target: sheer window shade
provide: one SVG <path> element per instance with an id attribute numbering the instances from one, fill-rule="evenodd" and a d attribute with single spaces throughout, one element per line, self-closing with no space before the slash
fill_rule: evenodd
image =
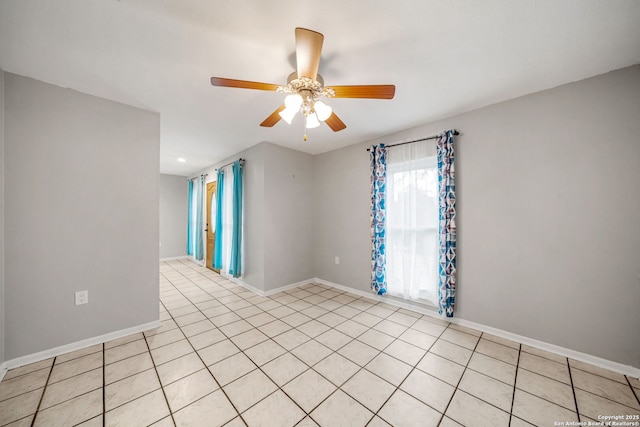
<path id="1" fill-rule="evenodd" d="M 438 272 L 438 180 L 436 147 L 433 141 L 422 141 L 414 143 L 387 148 L 387 231 L 386 236 L 387 292 L 391 295 L 412 299 L 422 299 L 437 306 Z"/>

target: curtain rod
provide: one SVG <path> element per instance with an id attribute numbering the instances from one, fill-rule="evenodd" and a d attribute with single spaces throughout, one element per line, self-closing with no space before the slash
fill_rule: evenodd
<path id="1" fill-rule="evenodd" d="M 198 178 L 199 177 L 207 177 L 208 175 L 209 174 L 204 174 L 202 175 L 196 176 L 192 178 L 189 178 L 186 180 L 190 181 Z M 220 167 L 215 169 L 216 171 L 225 167 L 233 164 L 235 161 L 228 163 Z M 238 161 L 240 161 L 240 162 L 243 167 L 246 160 L 242 158 L 239 158 Z"/>
<path id="2" fill-rule="evenodd" d="M 428 140 L 436 139 L 438 138 L 443 134 L 439 134 L 439 135 L 428 137 L 421 138 L 409 141 L 397 143 L 395 144 L 385 145 L 386 148 L 397 146 Z M 458 131 L 454 129 L 453 134 L 454 136 L 459 135 Z M 370 152 L 370 148 L 367 148 L 366 151 Z"/>
<path id="3" fill-rule="evenodd" d="M 215 169 L 216 171 L 232 164 L 236 162 L 234 161 L 229 163 L 228 163 L 220 167 Z M 245 160 L 246 159 L 241 158 L 237 160 L 240 161 L 241 166 L 244 166 Z"/>
<path id="4" fill-rule="evenodd" d="M 187 181 L 191 181 L 196 179 L 199 178 L 207 177 L 209 175 L 207 174 L 204 174 L 190 178 L 187 179 Z"/>

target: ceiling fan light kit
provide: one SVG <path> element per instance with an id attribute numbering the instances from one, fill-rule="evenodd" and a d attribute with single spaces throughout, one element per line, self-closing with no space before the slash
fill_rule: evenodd
<path id="1" fill-rule="evenodd" d="M 395 92 L 395 85 L 373 85 L 324 87 L 324 81 L 318 72 L 324 36 L 320 33 L 302 28 L 295 28 L 296 42 L 296 54 L 297 70 L 289 76 L 286 86 L 264 83 L 215 77 L 211 77 L 211 84 L 215 86 L 230 87 L 273 91 L 287 93 L 284 103 L 259 125 L 266 127 L 272 127 L 282 119 L 290 125 L 298 112 L 305 117 L 305 129 L 317 128 L 324 121 L 335 133 L 347 127 L 332 110 L 334 109 L 319 98 L 348 98 L 393 99 Z M 306 131 L 303 139 L 306 141 Z"/>
<path id="2" fill-rule="evenodd" d="M 304 76 L 296 79 L 296 73 L 292 73 L 289 77 L 287 86 L 281 86 L 277 88 L 277 92 L 290 93 L 285 99 L 285 109 L 278 114 L 290 125 L 294 116 L 299 112 L 305 117 L 306 128 L 310 129 L 320 126 L 320 122 L 326 121 L 332 115 L 332 108 L 322 101 L 318 99 L 320 96 L 331 97 L 335 95 L 335 91 L 330 88 L 323 88 L 322 84 L 323 80 L 320 75 L 317 75 L 316 80 Z"/>

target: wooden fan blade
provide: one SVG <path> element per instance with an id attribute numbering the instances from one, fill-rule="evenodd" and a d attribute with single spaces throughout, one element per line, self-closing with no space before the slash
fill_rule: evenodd
<path id="1" fill-rule="evenodd" d="M 332 115 L 324 122 L 335 132 L 337 132 L 346 128 L 346 126 L 338 116 L 334 113 L 330 114 Z"/>
<path id="2" fill-rule="evenodd" d="M 295 28 L 297 73 L 299 79 L 304 76 L 316 80 L 321 54 L 324 36 L 320 33 L 310 30 L 302 28 Z"/>
<path id="3" fill-rule="evenodd" d="M 353 85 L 349 86 L 331 86 L 327 88 L 335 90 L 335 98 L 358 98 L 381 99 L 393 99 L 395 92 L 395 85 Z"/>
<path id="4" fill-rule="evenodd" d="M 285 109 L 285 105 L 282 105 L 277 109 L 260 124 L 260 126 L 265 127 L 271 127 L 275 125 L 281 118 L 282 117 L 278 114 Z"/>
<path id="5" fill-rule="evenodd" d="M 216 77 L 211 77 L 211 84 L 214 86 L 229 87 L 251 89 L 263 90 L 268 91 L 275 91 L 280 85 L 265 83 L 258 82 L 239 80 Z"/>

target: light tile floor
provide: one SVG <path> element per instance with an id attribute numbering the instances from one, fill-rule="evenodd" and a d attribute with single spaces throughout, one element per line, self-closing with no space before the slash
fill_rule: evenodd
<path id="1" fill-rule="evenodd" d="M 307 285 L 269 297 L 261 297 L 192 262 L 185 260 L 160 263 L 161 328 L 94 346 L 9 371 L 0 385 L 0 425 L 21 426 L 175 426 L 390 426 L 516 426 L 553 426 L 555 421 L 597 421 L 599 415 L 640 415 L 640 381 L 635 379 L 494 336 L 316 284 Z"/>

